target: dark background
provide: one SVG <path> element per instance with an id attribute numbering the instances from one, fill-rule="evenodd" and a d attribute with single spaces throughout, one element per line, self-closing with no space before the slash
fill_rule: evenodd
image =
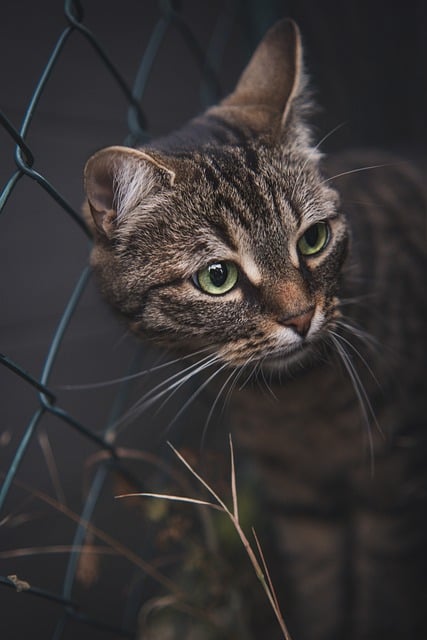
<path id="1" fill-rule="evenodd" d="M 217 67 L 222 95 L 228 92 L 265 29 L 279 17 L 292 16 L 300 26 L 315 97 L 320 107 L 313 118 L 317 140 L 342 124 L 323 146 L 328 152 L 352 146 L 368 146 L 390 149 L 422 159 L 426 141 L 426 3 L 412 0 L 403 3 L 361 2 L 270 1 L 232 2 L 185 0 L 175 5 L 203 51 L 225 40 L 224 50 Z M 88 260 L 89 243 L 79 227 L 42 188 L 26 176 L 17 185 L 0 215 L 0 350 L 33 375 L 39 377 L 54 332 L 76 282 Z M 15 574 L 35 586 L 60 594 L 68 556 L 64 553 L 12 556 L 11 550 L 72 543 L 75 522 L 38 498 L 33 491 L 41 491 L 80 514 L 86 498 L 85 487 L 91 475 L 85 463 L 98 449 L 70 427 L 51 416 L 44 417 L 20 467 L 0 519 L 0 576 Z M 94 50 L 77 31 L 68 40 L 37 107 L 26 139 L 33 153 L 37 170 L 79 211 L 83 199 L 81 172 L 88 156 L 102 146 L 122 143 L 127 137 L 127 101 Z M 50 383 L 63 407 L 94 431 L 101 432 L 112 410 L 115 388 L 68 390 L 64 386 L 94 383 L 124 375 L 138 347 L 101 301 L 91 282 L 81 299 L 58 354 Z M 0 10 L 0 107 L 18 130 L 37 81 L 66 22 L 61 1 L 3 0 Z M 205 83 L 200 90 L 201 71 L 178 29 L 170 27 L 151 69 L 142 105 L 151 135 L 168 132 L 199 112 L 213 96 Z M 142 55 L 161 13 L 161 1 L 84 1 L 84 24 L 91 29 L 130 86 L 133 82 Z M 51 638 L 62 610 L 59 605 L 0 585 L 0 635 L 2 639 Z M 135 610 L 128 612 L 124 603 L 136 571 L 120 559 L 108 557 L 99 581 L 90 589 L 77 586 L 71 595 L 92 615 L 116 625 L 123 623 L 133 629 Z M 1 417 L 0 422 L 0 472 L 6 473 L 27 425 L 38 405 L 36 392 L 9 370 L 0 366 Z M 97 524 L 133 547 L 142 545 L 143 535 L 134 525 L 125 531 L 125 516 L 112 501 L 108 482 L 97 507 Z M 121 446 L 144 448 L 162 441 L 168 414 L 149 417 L 128 429 L 120 441 Z M 0 127 L 0 189 L 14 172 L 14 144 L 9 134 Z M 57 638 L 109 638 L 114 636 L 74 622 Z M 173 434 L 175 441 L 191 422 L 197 433 L 197 415 L 204 407 L 196 407 Z M 149 362 L 157 356 L 144 351 L 142 358 Z M 145 381 L 133 393 L 142 393 Z"/>

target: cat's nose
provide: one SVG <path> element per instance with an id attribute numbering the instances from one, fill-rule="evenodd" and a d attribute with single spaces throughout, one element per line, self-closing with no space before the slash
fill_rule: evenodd
<path id="1" fill-rule="evenodd" d="M 281 324 L 292 329 L 302 337 L 306 337 L 311 325 L 311 322 L 315 311 L 314 307 L 301 314 L 284 318 L 279 319 L 280 324 Z"/>

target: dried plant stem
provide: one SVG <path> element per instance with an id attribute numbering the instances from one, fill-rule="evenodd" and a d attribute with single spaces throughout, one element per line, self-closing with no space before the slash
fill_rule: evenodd
<path id="1" fill-rule="evenodd" d="M 64 515 L 72 521 L 79 525 L 83 525 L 88 531 L 111 548 L 119 555 L 127 559 L 130 563 L 139 568 L 164 587 L 169 591 L 181 599 L 188 599 L 188 596 L 173 582 L 161 573 L 151 564 L 145 561 L 136 553 L 131 550 L 118 540 L 108 534 L 88 521 L 86 521 L 68 507 L 60 503 L 56 499 L 37 489 L 29 486 L 22 482 L 15 480 L 15 485 L 24 489 L 32 495 Z"/>
<path id="2" fill-rule="evenodd" d="M 236 481 L 234 454 L 232 439 L 230 434 L 229 440 L 231 463 L 231 488 L 233 507 L 231 511 L 226 504 L 208 483 L 195 470 L 176 448 L 170 443 L 168 444 L 176 456 L 189 471 L 206 489 L 216 502 L 212 502 L 183 496 L 151 493 L 134 493 L 116 497 L 121 498 L 135 496 L 141 496 L 206 506 L 222 511 L 229 517 L 242 543 L 257 576 L 267 596 L 283 634 L 284 640 L 292 640 L 283 618 L 272 582 L 259 541 L 253 528 L 252 530 L 261 562 L 261 564 L 250 544 L 248 539 L 241 526 L 239 518 L 238 499 Z"/>
<path id="3" fill-rule="evenodd" d="M 48 555 L 53 554 L 67 554 L 75 552 L 90 555 L 118 555 L 118 552 L 110 547 L 104 547 L 93 545 L 50 545 L 48 546 L 17 548 L 0 552 L 0 559 L 7 559 L 32 556 L 35 555 L 39 556 L 44 554 Z"/>

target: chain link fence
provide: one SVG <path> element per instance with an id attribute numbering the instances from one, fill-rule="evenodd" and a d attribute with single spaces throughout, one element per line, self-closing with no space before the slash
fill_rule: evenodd
<path id="1" fill-rule="evenodd" d="M 273 4 L 230 2 L 212 2 L 204 18 L 200 5 L 163 0 L 140 3 L 124 2 L 120 7 L 66 0 L 62 11 L 56 2 L 30 3 L 20 8 L 28 11 L 21 35 L 22 78 L 16 63 L 14 85 L 25 77 L 28 86 L 17 88 L 15 102 L 5 95 L 0 116 L 4 164 L 1 169 L 0 221 L 3 261 L 2 309 L 5 345 L 1 358 L 3 422 L 0 428 L 0 576 L 2 637 L 84 638 L 135 637 L 139 609 L 151 593 L 147 580 L 170 586 L 164 574 L 151 562 L 152 540 L 142 527 L 136 534 L 134 515 L 129 519 L 129 509 L 110 502 L 121 488 L 142 489 L 141 465 L 162 466 L 154 452 L 159 446 L 156 417 L 145 416 L 138 422 L 139 436 L 117 433 L 118 419 L 129 402 L 132 391 L 128 381 L 111 386 L 83 384 L 133 372 L 152 363 L 149 349 L 138 349 L 98 303 L 87 261 L 91 238 L 79 211 L 82 197 L 80 182 L 84 159 L 97 148 L 110 143 L 141 144 L 150 137 L 144 103 L 157 66 L 166 66 L 166 87 L 156 84 L 157 97 L 148 97 L 149 105 L 160 101 L 168 128 L 221 97 L 218 74 L 231 37 L 238 37 L 236 64 L 241 64 L 266 24 L 276 17 Z M 19 7 L 6 12 L 12 30 L 20 25 Z M 110 56 L 102 38 L 109 38 L 107 45 L 125 43 L 126 55 L 117 47 Z M 131 70 L 117 67 L 114 58 L 130 60 Z M 177 85 L 190 92 L 187 101 L 177 94 Z M 209 39 L 202 41 L 197 29 L 199 23 Z M 140 26 L 129 27 L 129 20 L 140 20 Z M 38 77 L 36 64 L 44 64 Z M 173 58 L 174 46 L 180 58 Z M 24 90 L 32 94 L 24 100 Z"/>
<path id="2" fill-rule="evenodd" d="M 0 209 L 1 299 L 3 344 L 0 362 L 3 419 L 0 428 L 0 555 L 1 637 L 7 639 L 28 637 L 53 638 L 135 638 L 139 611 L 153 591 L 153 582 L 174 589 L 159 566 L 153 563 L 153 538 L 134 502 L 131 509 L 111 499 L 127 489 L 141 490 L 147 482 L 146 466 L 158 474 L 166 457 L 160 452 L 165 439 L 164 427 L 174 414 L 173 402 L 168 415 L 146 414 L 124 431 L 118 430 L 119 418 L 144 389 L 145 382 L 124 380 L 108 387 L 104 381 L 155 367 L 159 355 L 149 347 L 139 348 L 98 300 L 87 262 L 91 239 L 80 213 L 82 166 L 94 150 L 108 144 L 142 145 L 150 136 L 173 128 L 219 98 L 230 87 L 261 34 L 277 18 L 289 13 L 307 25 L 308 52 L 320 49 L 318 65 L 324 64 L 323 42 L 313 25 L 326 20 L 308 1 L 299 8 L 274 1 L 178 2 L 171 0 L 113 3 L 66 0 L 62 12 L 59 2 L 47 1 L 39 3 L 6 3 L 3 42 L 16 57 L 15 66 L 3 54 L 4 76 L 0 130 L 2 151 Z M 340 104 L 343 76 L 331 70 L 324 85 L 326 96 Z M 369 127 L 362 128 L 366 107 L 352 126 L 355 139 L 369 138 Z M 341 113 L 333 110 L 319 117 L 324 131 L 341 121 Z M 404 145 L 421 122 L 416 113 L 405 121 L 409 133 L 400 135 Z M 397 134 L 391 118 L 388 129 Z M 340 141 L 349 137 L 344 127 Z"/>

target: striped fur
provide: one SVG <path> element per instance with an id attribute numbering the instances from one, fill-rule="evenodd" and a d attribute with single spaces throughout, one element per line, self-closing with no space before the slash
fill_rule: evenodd
<path id="1" fill-rule="evenodd" d="M 277 570 L 286 619 L 295 640 L 369 640 L 375 638 L 422 640 L 427 637 L 427 553 L 426 378 L 424 374 L 426 299 L 422 286 L 425 275 L 426 197 L 423 186 L 411 168 L 394 158 L 355 154 L 325 161 L 314 146 L 305 120 L 308 109 L 298 33 L 293 23 L 283 22 L 268 32 L 232 95 L 178 132 L 137 151 L 116 147 L 98 152 L 86 166 L 87 216 L 96 240 L 91 260 L 105 295 L 137 334 L 189 353 L 203 347 L 230 370 L 250 366 L 269 374 L 277 401 L 249 385 L 233 394 L 233 427 L 239 443 L 256 460 L 268 511 L 275 525 L 279 558 Z M 195 286 L 194 273 L 219 260 L 235 262 L 240 272 L 237 286 L 224 295 L 210 296 Z M 329 225 L 329 242 L 318 254 L 305 258 L 297 248 L 300 237 L 318 221 Z M 296 329 L 302 315 L 310 317 L 306 335 Z M 381 164 L 370 172 L 358 169 Z"/>

